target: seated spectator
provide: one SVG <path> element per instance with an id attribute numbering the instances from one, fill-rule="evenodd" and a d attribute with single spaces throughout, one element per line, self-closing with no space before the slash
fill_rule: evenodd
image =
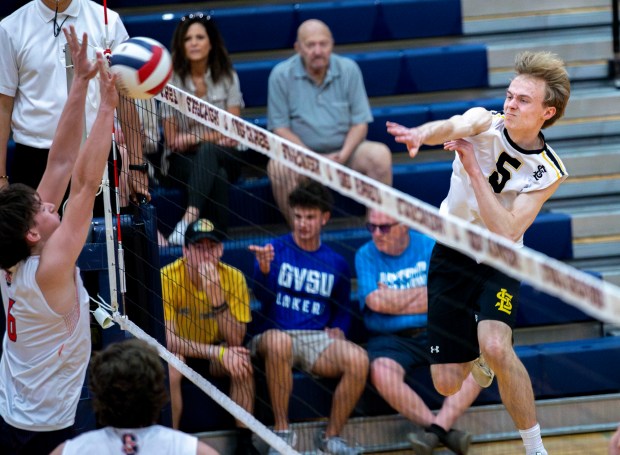
<path id="1" fill-rule="evenodd" d="M 415 455 L 430 455 L 440 442 L 456 454 L 466 454 L 471 440 L 471 434 L 451 428 L 457 418 L 462 415 L 482 390 L 470 374 L 459 392 L 445 399 L 442 407 L 436 415 L 429 408 L 418 394 L 404 381 L 418 367 L 430 365 L 427 338 L 427 284 L 428 265 L 435 240 L 410 229 L 386 214 L 373 209 L 369 213 L 367 226 L 372 235 L 372 240 L 361 247 L 355 258 L 359 295 L 365 324 L 370 332 L 367 348 L 371 361 L 370 374 L 371 381 L 379 393 L 395 410 L 415 424 L 423 427 L 424 431 L 408 434 Z"/>
<path id="2" fill-rule="evenodd" d="M 195 369 L 203 365 L 214 376 L 230 376 L 230 397 L 249 413 L 253 412 L 255 389 L 252 366 L 249 351 L 243 345 L 247 324 L 251 319 L 248 288 L 243 274 L 238 270 L 220 261 L 223 254 L 223 233 L 208 220 L 200 219 L 188 225 L 184 236 L 185 242 L 182 258 L 162 268 L 161 273 L 167 348 Z M 169 370 L 173 428 L 179 428 L 182 410 L 181 382 L 182 374 L 170 366 Z M 252 432 L 237 420 L 239 434 L 236 454 L 258 454 L 251 441 Z"/>
<path id="3" fill-rule="evenodd" d="M 268 128 L 278 135 L 314 151 L 388 185 L 392 184 L 391 151 L 383 144 L 366 140 L 369 122 L 373 120 L 361 72 L 358 66 L 353 60 L 332 53 L 334 42 L 328 26 L 315 18 L 300 24 L 295 45 L 296 55 L 275 66 L 269 77 L 268 98 Z M 293 222 L 291 209 L 287 204 L 288 195 L 298 183 L 301 176 L 274 160 L 268 163 L 268 173 L 271 180 L 274 198 L 289 224 Z"/>
<path id="4" fill-rule="evenodd" d="M 162 168 L 171 181 L 184 183 L 188 190 L 188 203 L 185 213 L 168 238 L 169 244 L 182 245 L 184 232 L 190 223 L 205 216 L 217 223 L 218 227 L 226 233 L 228 225 L 228 210 L 229 182 L 235 181 L 239 176 L 240 168 L 234 157 L 238 154 L 236 142 L 175 111 L 163 112 L 163 121 L 166 155 Z M 176 27 L 171 47 L 174 72 L 171 83 L 187 92 L 235 115 L 239 116 L 244 105 L 238 79 L 220 33 L 213 19 L 201 13 L 184 16 Z"/>
<path id="5" fill-rule="evenodd" d="M 165 370 L 155 349 L 142 340 L 132 339 L 125 341 L 111 344 L 103 351 L 93 357 L 89 370 L 89 386 L 93 394 L 93 406 L 97 421 L 103 428 L 85 433 L 58 446 L 50 455 L 80 455 L 94 451 L 98 453 L 184 455 L 217 455 L 216 451 L 195 437 L 156 424 L 163 407 L 167 402 Z"/>
<path id="6" fill-rule="evenodd" d="M 275 420 L 274 431 L 292 447 L 295 443 L 295 434 L 289 429 L 288 416 L 289 401 L 293 385 L 292 367 L 297 367 L 315 376 L 340 379 L 334 394 L 332 406 L 326 430 L 318 436 L 317 449 L 327 454 L 358 454 L 357 450 L 351 447 L 339 436 L 364 389 L 368 370 L 367 352 L 345 338 L 350 324 L 350 269 L 343 258 L 321 242 L 321 229 L 330 219 L 332 195 L 322 184 L 306 179 L 288 196 L 293 215 L 293 231 L 264 246 L 251 245 L 249 249 L 256 255 L 254 294 L 262 304 L 261 312 L 265 320 L 262 332 L 251 340 L 252 353 L 264 358 L 268 388 Z"/>

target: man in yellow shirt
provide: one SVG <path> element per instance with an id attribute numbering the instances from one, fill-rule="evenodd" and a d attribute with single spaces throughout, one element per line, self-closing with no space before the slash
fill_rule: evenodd
<path id="1" fill-rule="evenodd" d="M 245 278 L 241 271 L 221 262 L 224 235 L 210 220 L 200 219 L 189 225 L 186 231 L 182 257 L 161 269 L 162 291 L 168 349 L 191 366 L 206 362 L 211 376 L 230 376 L 230 397 L 248 412 L 253 413 L 255 390 L 250 353 L 243 345 L 247 324 L 251 319 L 248 289 Z M 169 372 L 170 378 L 170 390 L 174 428 L 178 430 L 182 411 L 181 373 L 171 367 Z M 251 432 L 238 421 L 239 432 L 237 454 L 258 454 L 251 441 Z"/>

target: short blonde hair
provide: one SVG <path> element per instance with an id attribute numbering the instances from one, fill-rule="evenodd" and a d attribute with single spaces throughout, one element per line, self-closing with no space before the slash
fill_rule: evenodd
<path id="1" fill-rule="evenodd" d="M 570 82 L 568 74 L 565 67 L 564 61 L 555 54 L 546 51 L 538 52 L 525 51 L 517 55 L 515 62 L 515 71 L 517 75 L 524 75 L 544 80 L 546 85 L 544 105 L 557 108 L 554 116 L 544 122 L 542 129 L 552 125 L 563 116 L 570 96 Z"/>

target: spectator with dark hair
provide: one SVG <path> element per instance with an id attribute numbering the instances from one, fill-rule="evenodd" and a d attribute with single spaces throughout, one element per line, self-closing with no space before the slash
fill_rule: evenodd
<path id="1" fill-rule="evenodd" d="M 93 406 L 97 421 L 103 428 L 85 433 L 58 446 L 50 455 L 67 455 L 88 453 L 95 448 L 97 453 L 122 453 L 126 454 L 151 453 L 171 455 L 214 455 L 218 453 L 195 437 L 155 424 L 163 407 L 168 401 L 165 370 L 155 349 L 142 340 L 131 339 L 126 341 L 111 344 L 103 351 L 93 357 L 89 370 L 89 386 L 93 396 Z"/>
<path id="2" fill-rule="evenodd" d="M 289 203 L 293 216 L 293 232 L 262 246 L 252 245 L 248 248 L 256 255 L 254 294 L 262 304 L 261 313 L 266 321 L 261 332 L 250 341 L 251 352 L 264 359 L 268 388 L 275 420 L 274 431 L 290 445 L 295 446 L 295 434 L 289 429 L 288 416 L 289 401 L 293 385 L 292 370 L 293 366 L 320 377 L 339 378 L 327 426 L 316 442 L 317 448 L 323 452 L 336 455 L 359 453 L 339 436 L 364 389 L 368 370 L 368 356 L 362 348 L 346 339 L 350 323 L 350 270 L 343 257 L 321 242 L 321 231 L 330 218 L 332 197 L 328 189 L 315 181 L 305 180 L 289 195 Z"/>
<path id="3" fill-rule="evenodd" d="M 188 225 L 199 218 L 204 217 L 211 219 L 226 233 L 228 225 L 228 204 L 229 182 L 233 182 L 238 178 L 240 168 L 235 158 L 238 154 L 237 142 L 185 116 L 175 113 L 164 113 L 164 133 L 166 149 L 162 167 L 172 182 L 183 182 L 188 187 L 188 203 L 184 214 L 168 238 L 168 242 L 175 245 L 183 245 L 183 236 Z M 174 73 L 171 83 L 187 92 L 239 117 L 244 106 L 238 76 L 233 67 L 222 37 L 214 20 L 209 16 L 196 12 L 183 17 L 175 29 L 171 46 Z"/>

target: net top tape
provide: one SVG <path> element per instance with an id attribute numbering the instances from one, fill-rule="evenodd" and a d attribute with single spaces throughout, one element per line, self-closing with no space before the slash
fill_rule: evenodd
<path id="1" fill-rule="evenodd" d="M 497 268 L 516 279 L 526 281 L 536 288 L 569 302 L 591 316 L 604 321 L 620 323 L 620 288 L 526 247 L 517 247 L 513 242 L 489 231 L 468 223 L 455 216 L 440 214 L 437 208 L 354 171 L 306 148 L 302 147 L 212 105 L 170 84 L 155 98 L 185 115 L 237 141 L 247 147 L 260 152 L 301 174 L 314 179 L 366 206 L 378 209 L 396 219 L 477 260 Z"/>

